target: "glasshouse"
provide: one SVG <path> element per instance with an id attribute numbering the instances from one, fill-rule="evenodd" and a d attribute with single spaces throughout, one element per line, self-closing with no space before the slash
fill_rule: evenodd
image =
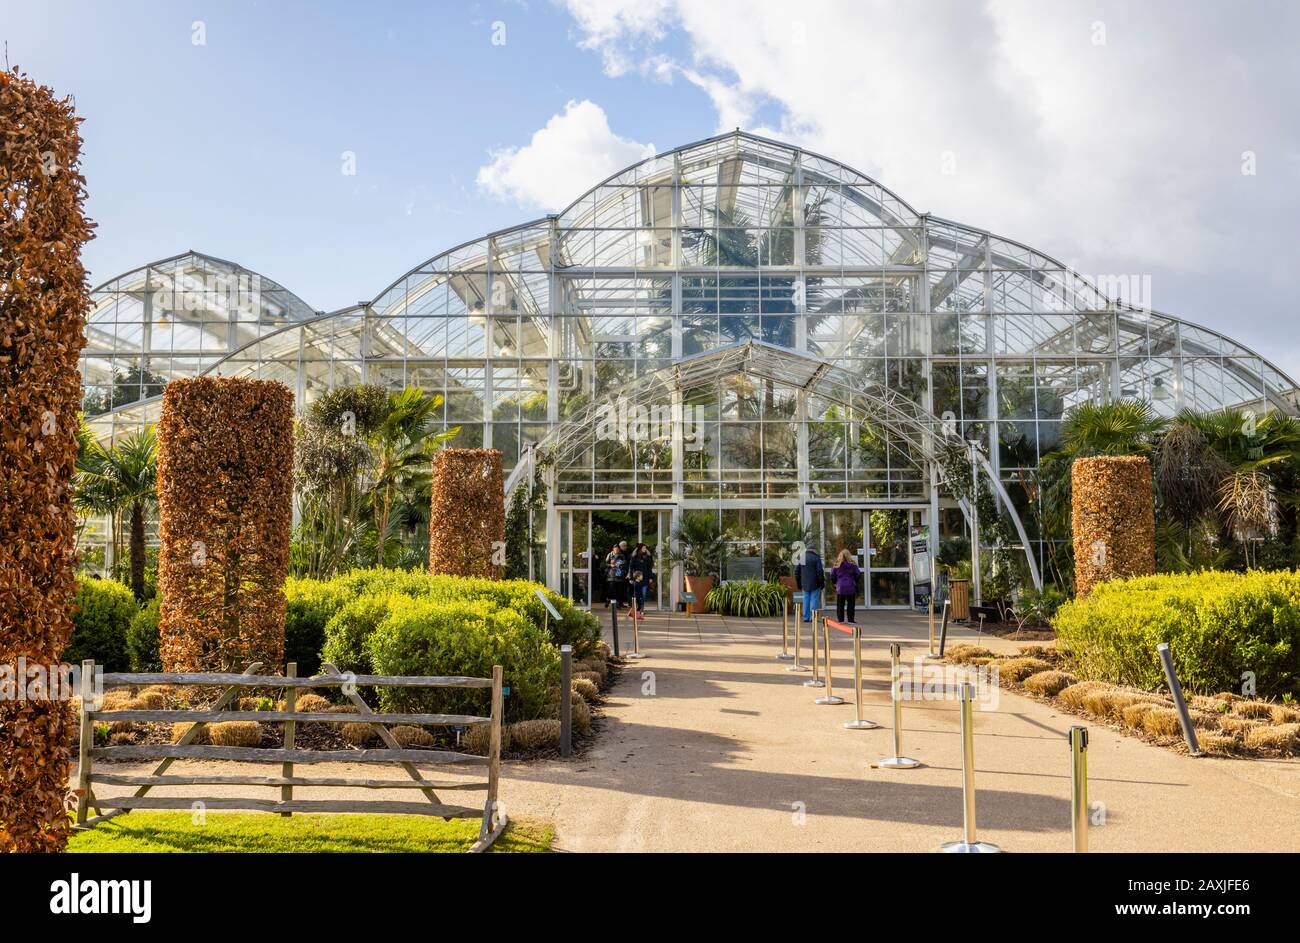
<path id="1" fill-rule="evenodd" d="M 813 541 L 827 560 L 847 548 L 865 569 L 861 603 L 873 607 L 909 607 L 927 594 L 933 560 L 963 554 L 974 569 L 974 594 L 993 573 L 1041 587 L 1067 534 L 1049 520 L 1060 510 L 1038 484 L 1043 461 L 1061 447 L 1062 419 L 1079 404 L 1141 400 L 1158 419 L 1188 411 L 1297 414 L 1297 385 L 1263 357 L 1213 330 L 1114 299 L 1115 291 L 1022 244 L 916 210 L 872 179 L 831 159 L 752 134 L 730 133 L 651 157 L 594 186 L 562 212 L 478 238 L 420 263 L 364 304 L 324 313 L 269 277 L 193 251 L 115 277 L 95 289 L 81 365 L 87 426 L 101 442 L 119 441 L 157 421 L 163 387 L 170 379 L 208 374 L 279 380 L 293 390 L 300 416 L 324 394 L 360 384 L 434 394 L 436 424 L 452 444 L 502 452 L 508 504 L 524 508 L 522 571 L 586 606 L 599 599 L 600 563 L 616 541 L 646 542 L 664 574 L 686 565 L 677 537 L 688 529 L 716 534 L 715 577 L 770 579 L 798 541 Z M 107 518 L 87 520 L 82 547 L 91 565 L 114 566 L 114 525 Z M 677 606 L 684 588 L 676 579 L 660 579 L 650 604 Z M 398 528 L 401 541 L 419 540 L 418 519 Z"/>

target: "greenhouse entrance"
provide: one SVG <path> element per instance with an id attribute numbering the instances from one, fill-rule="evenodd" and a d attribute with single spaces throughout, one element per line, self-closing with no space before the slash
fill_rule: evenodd
<path id="1" fill-rule="evenodd" d="M 654 575 L 646 600 L 646 610 L 664 609 L 669 606 L 671 566 L 667 556 L 672 509 L 636 507 L 585 507 L 581 508 L 558 508 L 560 523 L 560 592 L 582 607 L 602 607 L 609 596 L 604 564 L 606 557 L 618 542 L 626 541 L 630 551 L 639 543 L 645 543 L 654 557 Z"/>
<path id="2" fill-rule="evenodd" d="M 814 537 L 827 569 L 833 567 L 842 550 L 847 550 L 863 571 L 858 587 L 857 605 L 868 608 L 906 609 L 916 605 L 918 589 L 928 592 L 929 564 L 924 548 L 928 545 L 928 507 L 875 507 L 827 508 L 812 508 L 812 528 Z"/>

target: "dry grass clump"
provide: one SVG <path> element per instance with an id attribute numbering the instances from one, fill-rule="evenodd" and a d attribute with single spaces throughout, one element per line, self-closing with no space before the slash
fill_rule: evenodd
<path id="1" fill-rule="evenodd" d="M 1294 706 L 1282 704 L 1273 704 L 1271 712 L 1271 719 L 1274 724 L 1300 723 L 1300 710 Z"/>
<path id="2" fill-rule="evenodd" d="M 461 747 L 464 752 L 472 753 L 478 755 L 486 755 L 490 742 L 491 724 L 476 724 L 468 727 L 462 738 Z M 503 726 L 501 748 L 503 752 L 509 750 L 514 742 L 514 731 L 523 724 L 535 722 L 526 721 Z"/>
<path id="3" fill-rule="evenodd" d="M 977 663 L 983 664 L 994 657 L 994 653 L 980 646 L 969 644 L 960 644 L 947 649 L 945 653 L 946 659 L 955 664 L 965 664 L 974 663 L 979 659 L 983 659 Z"/>
<path id="4" fill-rule="evenodd" d="M 1018 651 L 1021 657 L 1034 658 L 1039 658 L 1050 662 L 1054 662 L 1058 659 L 1058 654 L 1055 648 L 1035 644 L 1020 646 Z"/>
<path id="5" fill-rule="evenodd" d="M 577 673 L 592 672 L 599 674 L 603 682 L 608 673 L 608 664 L 603 658 L 592 658 L 576 662 L 573 666 L 573 671 Z"/>
<path id="6" fill-rule="evenodd" d="M 348 743 L 357 747 L 362 747 L 378 737 L 370 723 L 351 722 L 343 724 L 339 735 Z"/>
<path id="7" fill-rule="evenodd" d="M 260 744 L 262 733 L 260 724 L 252 721 L 229 721 L 211 724 L 207 727 L 211 744 L 219 746 L 246 747 L 254 747 Z"/>
<path id="8" fill-rule="evenodd" d="M 597 641 L 595 645 L 595 651 L 600 658 L 607 661 L 612 657 L 612 650 L 609 644 L 602 639 Z"/>
<path id="9" fill-rule="evenodd" d="M 1274 726 L 1259 726 L 1252 728 L 1246 732 L 1244 740 L 1247 747 L 1264 751 L 1283 754 L 1289 753 L 1296 749 L 1298 735 L 1300 735 L 1300 724 L 1291 723 Z"/>
<path id="10" fill-rule="evenodd" d="M 585 678 L 578 678 L 573 681 L 572 686 L 573 691 L 589 702 L 595 699 L 599 696 L 599 691 L 598 686 Z"/>
<path id="11" fill-rule="evenodd" d="M 572 729 L 579 734 L 585 734 L 590 730 L 592 714 L 588 704 L 581 696 L 574 696 L 571 703 L 571 717 Z"/>
<path id="12" fill-rule="evenodd" d="M 572 677 L 573 681 L 584 680 L 588 681 L 595 686 L 598 690 L 603 682 L 603 678 L 599 672 L 593 671 L 574 672 Z"/>
<path id="13" fill-rule="evenodd" d="M 1132 705 L 1139 703 L 1148 703 L 1163 707 L 1163 702 L 1151 695 L 1114 688 L 1103 688 L 1084 693 L 1081 703 L 1084 710 L 1099 718 L 1121 719 L 1123 710 Z"/>
<path id="14" fill-rule="evenodd" d="M 127 732 L 110 733 L 109 746 L 121 746 L 130 745 L 135 742 L 134 734 Z"/>
<path id="15" fill-rule="evenodd" d="M 357 708 L 352 704 L 348 703 L 346 704 L 331 704 L 322 709 L 320 713 L 357 713 Z"/>
<path id="16" fill-rule="evenodd" d="M 1191 708 L 1217 714 L 1227 713 L 1230 708 L 1230 703 L 1219 696 L 1192 695 L 1188 701 Z"/>
<path id="17" fill-rule="evenodd" d="M 398 725 L 390 728 L 390 733 L 402 748 L 419 747 L 433 747 L 436 743 L 436 738 L 429 732 L 423 728 L 411 725 Z"/>
<path id="18" fill-rule="evenodd" d="M 185 722 L 176 722 L 171 724 L 170 737 L 172 743 L 178 743 L 195 723 L 187 721 Z M 203 726 L 198 732 L 195 738 L 190 742 L 194 745 L 205 745 L 210 743 L 209 726 Z"/>
<path id="19" fill-rule="evenodd" d="M 1219 717 L 1219 727 L 1225 733 L 1237 737 L 1244 738 L 1249 731 L 1259 726 L 1259 722 L 1251 719 L 1227 715 Z"/>
<path id="20" fill-rule="evenodd" d="M 136 695 L 135 701 L 143 706 L 136 709 L 159 710 L 166 709 L 168 704 L 168 696 L 162 688 L 157 686 L 153 686 L 144 689 Z"/>
<path id="21" fill-rule="evenodd" d="M 1239 749 L 1240 743 L 1235 737 L 1219 734 L 1207 734 L 1198 737 L 1198 742 L 1202 750 L 1208 754 L 1222 756 L 1231 755 Z"/>
<path id="22" fill-rule="evenodd" d="M 100 710 L 109 711 L 138 709 L 130 706 L 136 703 L 135 697 L 125 690 L 118 689 L 106 692 L 102 698 Z"/>
<path id="23" fill-rule="evenodd" d="M 1050 669 L 1051 665 L 1043 659 L 1032 657 L 1022 657 L 999 661 L 992 663 L 998 672 L 999 678 L 1014 682 L 1020 682 L 1030 676 Z"/>
<path id="24" fill-rule="evenodd" d="M 110 721 L 108 727 L 110 735 L 124 733 L 128 734 L 136 732 L 140 727 L 137 723 L 129 721 Z"/>
<path id="25" fill-rule="evenodd" d="M 1142 701 L 1125 706 L 1120 712 L 1121 719 L 1127 726 L 1137 729 L 1144 729 L 1144 719 L 1146 714 L 1153 710 L 1157 709 L 1157 705 L 1146 701 Z"/>
<path id="26" fill-rule="evenodd" d="M 558 748 L 561 734 L 561 726 L 559 720 L 549 719 L 534 719 L 515 723 L 508 726 L 511 744 L 520 751 L 527 752 Z"/>
<path id="27" fill-rule="evenodd" d="M 1254 719 L 1271 719 L 1274 705 L 1267 702 L 1255 700 L 1238 700 L 1231 705 L 1232 712 L 1238 716 Z"/>
<path id="28" fill-rule="evenodd" d="M 1096 681 L 1083 681 L 1068 686 L 1060 691 L 1058 695 L 1063 705 L 1072 710 L 1082 709 L 1084 697 L 1093 692 L 1102 689 L 1108 689 L 1112 686 Z"/>
<path id="29" fill-rule="evenodd" d="M 1031 675 L 1025 678 L 1023 682 L 1024 687 L 1032 693 L 1042 696 L 1055 696 L 1065 689 L 1077 683 L 1074 676 L 1060 670 L 1046 670 Z"/>
<path id="30" fill-rule="evenodd" d="M 276 705 L 270 698 L 259 696 L 247 696 L 238 698 L 236 705 L 237 709 L 242 712 L 256 712 L 267 711 L 275 709 Z"/>
<path id="31" fill-rule="evenodd" d="M 298 697 L 295 703 L 295 710 L 298 712 L 311 713 L 324 712 L 331 706 L 329 701 L 324 697 L 320 695 L 312 693 L 308 693 Z"/>
<path id="32" fill-rule="evenodd" d="M 1181 725 L 1178 711 L 1171 707 L 1154 707 L 1142 716 L 1143 729 L 1154 736 L 1173 737 L 1181 736 Z"/>

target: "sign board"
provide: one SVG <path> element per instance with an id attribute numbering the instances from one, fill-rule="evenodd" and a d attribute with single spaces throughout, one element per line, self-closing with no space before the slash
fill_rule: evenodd
<path id="1" fill-rule="evenodd" d="M 680 595 L 681 602 L 690 603 L 696 603 L 696 594 L 688 591 L 684 591 Z"/>
<path id="2" fill-rule="evenodd" d="M 558 621 L 562 620 L 562 616 L 556 609 L 541 589 L 536 589 L 535 593 L 550 616 L 552 618 Z"/>

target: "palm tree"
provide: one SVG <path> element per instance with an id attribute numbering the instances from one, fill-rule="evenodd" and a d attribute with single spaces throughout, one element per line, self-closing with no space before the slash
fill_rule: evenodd
<path id="1" fill-rule="evenodd" d="M 1149 455 L 1158 435 L 1165 425 L 1164 421 L 1155 415 L 1149 403 L 1141 400 L 1116 400 L 1102 403 L 1086 402 L 1073 407 L 1067 413 L 1061 426 L 1061 445 L 1057 453 L 1069 459 L 1101 455 Z"/>
<path id="2" fill-rule="evenodd" d="M 96 440 L 82 438 L 74 487 L 74 506 L 82 513 L 108 514 L 116 548 L 117 521 L 123 512 L 128 513 L 130 586 L 137 600 L 143 602 L 145 594 L 145 518 L 157 508 L 157 442 L 154 427 L 149 426 L 130 434 L 112 446 L 106 447 Z"/>
<path id="3" fill-rule="evenodd" d="M 440 394 L 428 394 L 416 387 L 408 387 L 399 392 L 389 394 L 385 411 L 370 437 L 373 458 L 371 492 L 371 505 L 376 537 L 376 561 L 379 566 L 385 565 L 385 547 L 395 502 L 402 490 L 418 486 L 430 473 L 430 460 L 441 444 L 459 433 L 459 427 L 435 433 L 434 427 L 438 420 L 436 413 L 444 401 Z"/>

